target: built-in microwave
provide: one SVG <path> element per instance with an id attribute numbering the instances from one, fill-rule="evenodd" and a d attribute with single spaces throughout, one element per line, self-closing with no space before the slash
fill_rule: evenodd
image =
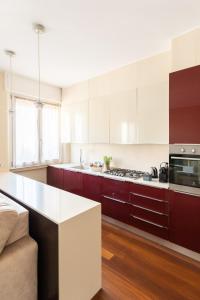
<path id="1" fill-rule="evenodd" d="M 180 145 L 174 144 L 170 145 L 169 164 L 169 181 L 170 189 L 182 192 L 196 195 L 200 195 L 200 145 Z"/>

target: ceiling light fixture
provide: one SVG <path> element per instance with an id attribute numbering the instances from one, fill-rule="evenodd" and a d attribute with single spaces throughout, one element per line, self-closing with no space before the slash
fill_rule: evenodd
<path id="1" fill-rule="evenodd" d="M 41 74 L 40 57 L 40 35 L 44 33 L 45 33 L 45 27 L 41 24 L 34 24 L 33 27 L 34 30 L 37 35 L 37 51 L 38 67 L 38 101 L 37 99 L 38 104 L 41 104 L 41 79 L 40 74 Z"/>
<path id="2" fill-rule="evenodd" d="M 13 57 L 15 57 L 16 53 L 14 51 L 10 50 L 5 49 L 7 50 L 4 51 L 5 53 L 9 58 L 9 78 L 8 76 L 9 83 L 8 85 L 9 93 L 12 101 L 13 91 Z"/>

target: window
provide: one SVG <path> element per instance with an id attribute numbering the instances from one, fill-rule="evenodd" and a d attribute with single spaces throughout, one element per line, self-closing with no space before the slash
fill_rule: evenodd
<path id="1" fill-rule="evenodd" d="M 59 121 L 60 110 L 58 105 L 49 104 L 43 103 L 38 105 L 35 101 L 17 98 L 14 98 L 14 107 L 15 107 L 12 119 L 13 126 L 12 135 L 12 145 L 13 149 L 12 153 L 12 166 L 16 167 L 40 164 L 44 163 L 48 161 L 58 161 L 60 156 L 59 151 L 60 146 L 59 129 Z"/>

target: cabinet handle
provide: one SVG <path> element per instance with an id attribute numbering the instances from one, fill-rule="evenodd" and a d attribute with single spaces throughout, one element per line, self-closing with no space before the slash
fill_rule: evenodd
<path id="1" fill-rule="evenodd" d="M 132 204 L 133 207 L 140 208 L 140 209 L 148 211 L 156 214 L 164 216 L 169 216 L 167 214 L 152 210 L 153 209 L 146 208 L 139 205 Z"/>
<path id="2" fill-rule="evenodd" d="M 163 203 L 168 203 L 168 201 L 162 200 L 152 197 L 146 196 L 139 194 L 131 192 L 129 193 L 134 196 L 138 196 L 144 198 L 145 198 L 155 201 Z"/>
<path id="3" fill-rule="evenodd" d="M 109 196 L 103 195 L 104 198 L 117 202 L 122 204 L 126 204 L 128 203 L 122 200 L 117 199 Z"/>
<path id="4" fill-rule="evenodd" d="M 156 223 L 149 221 L 146 220 L 142 218 L 134 216 L 135 215 L 129 215 L 134 219 L 139 220 L 145 223 L 147 223 L 151 225 L 155 226 L 159 228 L 165 229 L 169 230 L 168 229 L 166 226 L 160 225 Z"/>

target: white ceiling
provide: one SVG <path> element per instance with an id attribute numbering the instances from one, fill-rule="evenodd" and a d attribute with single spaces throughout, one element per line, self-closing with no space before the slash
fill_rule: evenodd
<path id="1" fill-rule="evenodd" d="M 169 49 L 171 38 L 200 25 L 200 0 L 70 0 L 0 0 L 0 68 L 6 69 L 8 65 L 8 59 L 4 54 L 4 49 L 10 49 L 16 51 L 17 55 L 14 61 L 15 72 L 33 78 L 37 77 L 36 56 L 36 36 L 32 29 L 32 23 L 38 22 L 43 24 L 47 27 L 47 31 L 41 38 L 41 77 L 43 81 L 60 86 L 65 86 L 106 72 L 144 57 Z"/>

